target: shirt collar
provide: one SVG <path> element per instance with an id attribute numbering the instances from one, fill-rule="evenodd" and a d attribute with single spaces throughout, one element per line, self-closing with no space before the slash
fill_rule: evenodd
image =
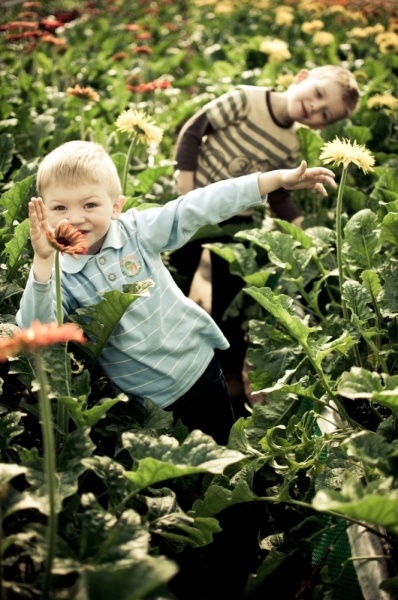
<path id="1" fill-rule="evenodd" d="M 118 250 L 122 248 L 127 238 L 127 235 L 124 229 L 120 225 L 119 220 L 112 220 L 102 246 L 98 253 L 101 254 L 105 249 L 110 248 Z M 61 254 L 60 261 L 62 271 L 63 271 L 69 274 L 74 274 L 81 271 L 93 256 L 89 254 L 72 256 L 68 254 Z"/>

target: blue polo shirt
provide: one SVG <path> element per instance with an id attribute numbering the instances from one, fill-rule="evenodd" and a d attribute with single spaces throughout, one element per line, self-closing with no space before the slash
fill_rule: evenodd
<path id="1" fill-rule="evenodd" d="M 122 214 L 117 221 L 112 221 L 101 250 L 96 254 L 73 257 L 66 255 L 61 256 L 62 301 L 66 318 L 80 307 L 89 306 L 101 301 L 100 294 L 113 289 L 122 290 L 123 285 L 150 279 L 153 283 L 148 295 L 140 297 L 130 305 L 112 334 L 99 359 L 101 367 L 117 389 L 139 400 L 149 398 L 161 407 L 167 407 L 190 389 L 204 372 L 216 349 L 228 349 L 229 343 L 207 312 L 183 294 L 174 281 L 162 259 L 162 252 L 182 247 L 201 226 L 220 222 L 247 208 L 260 204 L 262 200 L 258 188 L 258 173 L 212 184 L 202 189 L 197 189 L 162 206 L 143 210 L 131 209 Z M 20 327 L 29 327 L 34 318 L 45 322 L 56 321 L 55 288 L 54 276 L 46 283 L 36 282 L 31 271 L 21 302 L 16 321 Z"/>

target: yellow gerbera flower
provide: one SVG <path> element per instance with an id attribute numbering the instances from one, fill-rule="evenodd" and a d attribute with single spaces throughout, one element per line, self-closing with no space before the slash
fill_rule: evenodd
<path id="1" fill-rule="evenodd" d="M 286 42 L 280 39 L 276 38 L 266 39 L 260 44 L 259 50 L 264 53 L 268 55 L 270 62 L 282 62 L 291 58 L 291 54 L 289 50 Z"/>
<path id="2" fill-rule="evenodd" d="M 119 131 L 130 134 L 131 137 L 136 135 L 138 141 L 148 145 L 152 143 L 159 144 L 163 136 L 163 130 L 154 124 L 153 120 L 146 115 L 144 111 L 130 108 L 120 114 L 116 120 L 116 126 Z"/>
<path id="3" fill-rule="evenodd" d="M 324 31 L 319 31 L 314 34 L 312 40 L 315 46 L 327 46 L 334 43 L 335 39 L 334 35 L 332 33 Z"/>
<path id="4" fill-rule="evenodd" d="M 321 148 L 320 159 L 323 163 L 328 164 L 332 163 L 337 166 L 341 165 L 345 168 L 347 168 L 351 162 L 361 169 L 365 174 L 374 170 L 373 167 L 375 161 L 374 157 L 369 150 L 355 141 L 353 142 L 347 139 L 339 139 L 337 136 L 333 141 L 325 143 Z"/>
<path id="5" fill-rule="evenodd" d="M 312 35 L 316 32 L 321 30 L 324 26 L 324 22 L 318 19 L 308 22 L 303 23 L 301 28 L 303 32 L 304 33 Z"/>
<path id="6" fill-rule="evenodd" d="M 385 108 L 383 107 L 389 108 L 393 110 L 398 109 L 398 98 L 394 97 L 391 92 L 387 92 L 383 94 L 376 94 L 370 97 L 367 102 L 367 107 L 370 109 Z"/>

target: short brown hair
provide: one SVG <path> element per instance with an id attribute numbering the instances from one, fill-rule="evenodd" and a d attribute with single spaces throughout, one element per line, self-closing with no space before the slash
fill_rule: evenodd
<path id="1" fill-rule="evenodd" d="M 121 184 L 116 167 L 111 158 L 103 147 L 99 144 L 94 142 L 77 140 L 64 143 L 49 153 L 39 165 L 36 184 L 39 195 L 44 197 L 46 188 L 55 183 L 67 186 L 74 186 L 84 183 L 100 184 L 104 187 L 112 199 L 118 198 L 121 194 Z"/>

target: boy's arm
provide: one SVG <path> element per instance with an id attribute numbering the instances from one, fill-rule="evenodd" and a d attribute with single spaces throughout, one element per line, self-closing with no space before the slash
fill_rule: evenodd
<path id="1" fill-rule="evenodd" d="M 55 251 L 49 243 L 46 233 L 48 226 L 47 214 L 43 203 L 40 198 L 32 198 L 29 205 L 30 236 L 34 254 L 31 271 L 23 294 L 21 299 L 19 311 L 16 316 L 16 322 L 21 327 L 29 327 L 32 321 L 37 319 L 43 322 L 55 321 L 55 315 L 52 297 L 52 290 L 53 286 L 52 277 L 52 271 L 54 260 Z"/>
<path id="2" fill-rule="evenodd" d="M 176 175 L 177 185 L 177 190 L 179 194 L 185 194 L 195 188 L 195 173 L 197 166 L 199 148 L 202 142 L 203 137 L 211 133 L 212 128 L 205 114 L 206 113 L 200 112 L 189 119 L 186 124 L 182 128 L 177 140 L 175 153 L 176 167 L 178 171 Z"/>
<path id="3" fill-rule="evenodd" d="M 304 217 L 292 197 L 289 191 L 281 188 L 269 194 L 268 199 L 268 203 L 273 213 L 277 218 L 291 222 L 295 224 L 297 220 L 303 221 Z"/>

